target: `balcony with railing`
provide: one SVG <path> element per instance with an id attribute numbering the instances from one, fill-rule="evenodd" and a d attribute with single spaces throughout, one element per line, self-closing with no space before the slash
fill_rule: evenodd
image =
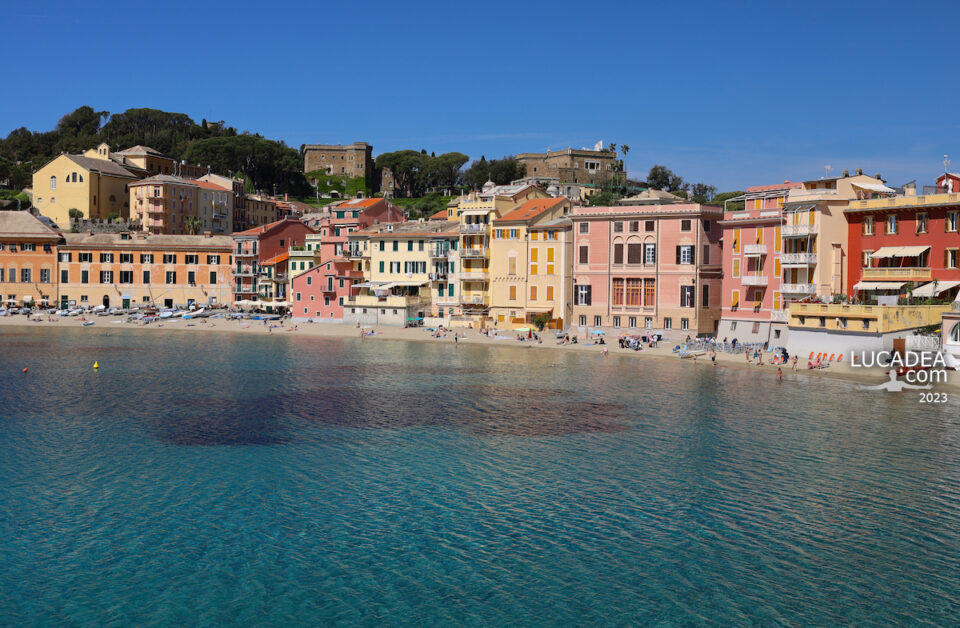
<path id="1" fill-rule="evenodd" d="M 744 251 L 744 255 L 756 255 L 761 256 L 767 254 L 767 246 L 764 244 L 748 244 L 743 247 Z"/>
<path id="2" fill-rule="evenodd" d="M 430 257 L 434 259 L 439 259 L 446 258 L 450 253 L 451 249 L 448 247 L 434 246 L 430 246 Z"/>
<path id="3" fill-rule="evenodd" d="M 788 322 L 789 316 L 788 310 L 780 309 L 776 309 L 771 311 L 771 319 L 773 322 L 784 323 Z"/>
<path id="4" fill-rule="evenodd" d="M 448 272 L 443 271 L 441 272 L 433 272 L 429 274 L 430 281 L 446 281 L 449 276 Z"/>
<path id="5" fill-rule="evenodd" d="M 814 283 L 781 283 L 780 289 L 783 294 L 814 294 L 816 291 Z"/>
<path id="6" fill-rule="evenodd" d="M 460 303 L 463 305 L 467 305 L 484 306 L 489 304 L 489 297 L 485 296 L 473 295 L 466 295 L 462 294 L 460 297 Z"/>
<path id="7" fill-rule="evenodd" d="M 883 268 L 866 268 L 862 269 L 862 279 L 867 280 L 896 280 L 913 281 L 930 280 L 932 276 L 932 272 L 931 268 L 916 267 L 887 267 Z"/>
<path id="8" fill-rule="evenodd" d="M 783 237 L 802 237 L 818 234 L 818 224 L 798 224 L 796 225 L 784 225 L 781 229 L 781 233 Z"/>
<path id="9" fill-rule="evenodd" d="M 368 256 L 368 252 L 364 250 L 359 246 L 345 246 L 343 249 L 343 254 L 347 257 L 351 259 L 359 259 L 363 257 Z"/>
<path id="10" fill-rule="evenodd" d="M 471 259 L 475 259 L 486 258 L 488 250 L 485 248 L 472 247 L 469 247 L 461 249 L 460 254 L 461 258 Z"/>
<path id="11" fill-rule="evenodd" d="M 781 264 L 808 265 L 817 264 L 817 257 L 815 253 L 785 253 L 780 255 Z"/>
<path id="12" fill-rule="evenodd" d="M 255 275 L 254 271 L 252 267 L 238 267 L 234 269 L 234 276 L 239 277 L 251 277 Z"/>
<path id="13" fill-rule="evenodd" d="M 764 275 L 743 275 L 741 278 L 741 284 L 745 286 L 767 286 L 769 281 L 768 276 Z"/>
<path id="14" fill-rule="evenodd" d="M 486 281 L 489 277 L 489 273 L 486 271 L 474 271 L 461 271 L 459 276 L 461 281 Z"/>
<path id="15" fill-rule="evenodd" d="M 383 296 L 371 295 L 355 295 L 346 298 L 344 302 L 345 306 L 352 307 L 391 307 L 404 308 L 410 306 L 416 306 L 429 304 L 431 299 L 417 295 L 387 295 Z"/>
<path id="16" fill-rule="evenodd" d="M 459 229 L 460 233 L 473 234 L 478 234 L 485 233 L 487 228 L 490 225 L 482 223 L 478 224 L 474 223 L 461 223 Z"/>

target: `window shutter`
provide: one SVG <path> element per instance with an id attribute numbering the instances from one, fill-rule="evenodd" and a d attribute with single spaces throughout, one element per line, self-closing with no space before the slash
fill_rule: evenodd
<path id="1" fill-rule="evenodd" d="M 586 300 L 586 305 L 592 305 L 592 286 L 588 285 L 587 287 L 586 285 L 586 292 L 585 296 Z"/>
<path id="2" fill-rule="evenodd" d="M 695 246 L 691 245 L 690 246 L 690 262 L 691 264 L 695 264 L 696 262 L 695 258 L 696 254 Z"/>
<path id="3" fill-rule="evenodd" d="M 680 265 L 681 261 L 681 246 L 677 245 L 679 246 L 676 246 L 676 264 Z"/>

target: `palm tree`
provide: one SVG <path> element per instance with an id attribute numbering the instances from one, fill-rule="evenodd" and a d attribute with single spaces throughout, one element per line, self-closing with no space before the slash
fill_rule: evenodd
<path id="1" fill-rule="evenodd" d="M 185 223 L 188 233 L 192 235 L 197 235 L 202 227 L 202 223 L 201 219 L 197 216 L 188 216 L 185 221 Z"/>

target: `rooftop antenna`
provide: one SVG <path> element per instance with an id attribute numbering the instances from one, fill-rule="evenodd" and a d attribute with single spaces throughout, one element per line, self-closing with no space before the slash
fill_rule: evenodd
<path id="1" fill-rule="evenodd" d="M 824 166 L 825 170 L 825 178 L 829 178 L 829 174 L 832 169 L 832 166 L 830 165 L 826 165 Z"/>
<path id="2" fill-rule="evenodd" d="M 949 167 L 951 162 L 949 158 L 949 155 L 944 155 L 944 171 L 945 173 L 949 172 Z"/>

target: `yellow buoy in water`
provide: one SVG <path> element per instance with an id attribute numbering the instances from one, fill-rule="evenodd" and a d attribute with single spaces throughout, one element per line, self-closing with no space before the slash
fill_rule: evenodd
<path id="1" fill-rule="evenodd" d="M 94 370 L 98 370 L 99 368 L 99 364 L 96 360 L 93 366 Z"/>

